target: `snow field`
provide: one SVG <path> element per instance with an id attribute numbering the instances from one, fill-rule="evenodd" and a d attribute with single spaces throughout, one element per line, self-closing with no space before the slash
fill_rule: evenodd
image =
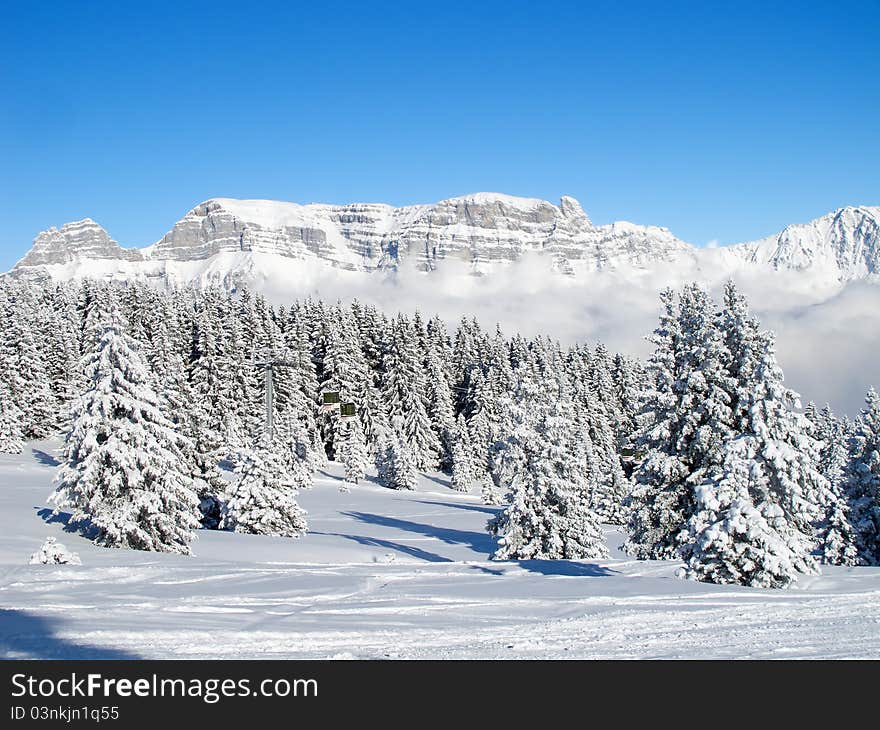
<path id="1" fill-rule="evenodd" d="M 8 658 L 714 658 L 880 658 L 880 568 L 823 567 L 821 576 L 804 576 L 788 591 L 704 584 L 675 578 L 678 561 L 634 561 L 619 552 L 623 537 L 616 528 L 604 528 L 612 558 L 593 561 L 490 561 L 493 543 L 484 525 L 497 508 L 484 506 L 476 495 L 452 491 L 444 474 L 423 474 L 415 492 L 387 490 L 369 480 L 340 493 L 343 466 L 333 463 L 316 476 L 314 488 L 300 493 L 298 500 L 308 513 L 309 533 L 299 540 L 200 530 L 191 557 L 97 547 L 51 518 L 46 505 L 60 441 L 29 442 L 20 456 L 0 455 L 0 656 Z M 50 534 L 82 557 L 83 566 L 27 564 L 28 558 Z"/>

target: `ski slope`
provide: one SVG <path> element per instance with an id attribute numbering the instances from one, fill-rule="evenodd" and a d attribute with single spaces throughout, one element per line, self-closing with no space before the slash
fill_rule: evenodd
<path id="1" fill-rule="evenodd" d="M 29 443 L 21 456 L 0 455 L 0 656 L 8 658 L 453 658 L 880 658 L 880 569 L 825 567 L 822 576 L 803 578 L 795 589 L 779 591 L 699 584 L 675 578 L 676 563 L 633 561 L 619 553 L 620 532 L 606 529 L 613 558 L 595 562 L 553 561 L 492 562 L 488 559 L 493 545 L 484 525 L 495 509 L 483 506 L 477 496 L 452 492 L 444 475 L 424 475 L 416 492 L 394 492 L 370 482 L 339 492 L 341 469 L 332 464 L 299 499 L 309 514 L 310 534 L 297 540 L 201 531 L 190 557 L 100 548 L 71 532 L 46 509 L 59 441 Z M 82 557 L 82 566 L 27 565 L 27 560 L 49 534 Z"/>

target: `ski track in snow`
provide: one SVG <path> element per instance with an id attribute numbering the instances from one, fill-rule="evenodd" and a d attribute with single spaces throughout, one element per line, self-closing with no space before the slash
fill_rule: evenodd
<path id="1" fill-rule="evenodd" d="M 880 569 L 824 567 L 822 577 L 803 577 L 796 588 L 784 591 L 700 584 L 675 578 L 676 562 L 632 561 L 619 552 L 620 531 L 607 528 L 612 559 L 593 562 L 559 561 L 492 562 L 488 558 L 493 543 L 483 528 L 494 509 L 481 504 L 477 496 L 452 492 L 442 475 L 426 475 L 415 492 L 394 492 L 366 482 L 343 494 L 338 490 L 340 469 L 332 464 L 298 500 L 309 513 L 310 533 L 300 541 L 201 531 L 191 557 L 98 548 L 43 512 L 54 471 L 37 453 L 57 453 L 58 441 L 29 444 L 21 456 L 0 455 L 0 653 L 7 658 L 527 658 L 880 658 Z M 82 556 L 83 566 L 27 565 L 27 560 L 49 534 Z"/>

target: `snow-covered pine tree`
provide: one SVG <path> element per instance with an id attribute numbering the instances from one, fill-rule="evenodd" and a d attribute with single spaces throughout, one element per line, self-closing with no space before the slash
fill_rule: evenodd
<path id="1" fill-rule="evenodd" d="M 392 428 L 400 441 L 405 443 L 411 452 L 417 470 L 425 470 L 439 466 L 440 442 L 431 427 L 431 422 L 428 416 L 424 374 L 419 364 L 415 343 L 416 336 L 412 328 L 403 316 L 398 316 L 394 323 L 391 339 L 383 364 L 385 376 L 384 393 Z"/>
<path id="2" fill-rule="evenodd" d="M 485 505 L 494 506 L 503 504 L 504 500 L 501 490 L 492 478 L 491 474 L 487 472 L 483 477 L 480 483 L 480 493 L 482 501 Z"/>
<path id="3" fill-rule="evenodd" d="M 412 450 L 392 433 L 386 440 L 380 448 L 376 460 L 378 479 L 382 485 L 392 489 L 407 490 L 415 490 L 418 485 L 418 475 Z"/>
<path id="4" fill-rule="evenodd" d="M 641 409 L 644 389 L 643 375 L 640 371 L 638 362 L 619 353 L 614 356 L 612 375 L 617 401 L 619 405 L 618 442 L 618 450 L 622 457 L 624 453 L 631 455 L 633 448 L 633 439 L 637 429 L 637 415 Z M 627 464 L 621 463 L 625 471 Z"/>
<path id="5" fill-rule="evenodd" d="M 468 492 L 477 479 L 475 472 L 472 454 L 472 446 L 469 431 L 463 415 L 459 414 L 452 433 L 452 470 L 451 486 L 455 491 Z"/>
<path id="6" fill-rule="evenodd" d="M 635 443 L 639 459 L 634 475 L 634 487 L 626 505 L 629 510 L 627 552 L 640 559 L 665 559 L 677 557 L 684 539 L 690 539 L 684 528 L 696 509 L 694 490 L 723 462 L 723 445 L 733 436 L 730 396 L 733 381 L 726 367 L 729 355 L 717 324 L 714 304 L 705 292 L 695 284 L 682 289 L 676 311 L 673 291 L 665 290 L 661 295 L 663 310 L 659 325 L 651 339 L 656 348 L 648 363 L 655 383 L 641 415 L 642 426 Z"/>
<path id="7" fill-rule="evenodd" d="M 337 392 L 342 402 L 354 402 L 358 410 L 363 408 L 369 375 L 358 338 L 357 326 L 352 317 L 342 308 L 337 306 L 328 312 L 329 320 L 326 333 L 326 347 L 323 357 L 323 366 L 320 392 Z M 321 421 L 327 453 L 338 461 L 336 442 L 340 432 L 344 430 L 339 409 L 334 409 L 324 414 Z"/>
<path id="8" fill-rule="evenodd" d="M 23 437 L 21 426 L 22 413 L 13 400 L 8 387 L 5 383 L 0 383 L 0 452 L 10 454 L 20 454 L 23 449 Z"/>
<path id="9" fill-rule="evenodd" d="M 70 523 L 95 533 L 97 543 L 105 546 L 189 554 L 193 532 L 198 526 L 196 497 L 181 454 L 182 438 L 162 411 L 148 371 L 136 350 L 134 342 L 125 334 L 120 316 L 114 311 L 100 328 L 84 370 L 90 386 L 75 403 L 72 426 L 65 443 L 65 460 L 56 479 L 56 490 L 49 499 L 59 509 L 72 509 Z"/>
<path id="10" fill-rule="evenodd" d="M 866 396 L 866 404 L 856 421 L 850 443 L 850 461 L 845 488 L 850 508 L 850 521 L 855 532 L 859 565 L 880 565 L 880 395 L 871 387 Z"/>
<path id="11" fill-rule="evenodd" d="M 40 439 L 47 438 L 57 430 L 59 423 L 59 405 L 50 387 L 50 381 L 46 368 L 48 358 L 39 351 L 32 325 L 36 317 L 31 299 L 25 290 L 17 292 L 18 300 L 7 302 L 3 325 L 3 347 L 0 353 L 2 368 L 0 374 L 6 382 L 16 403 L 22 412 L 21 427 L 25 438 Z"/>
<path id="12" fill-rule="evenodd" d="M 814 544 L 813 524 L 819 519 L 829 485 L 818 469 L 820 443 L 810 436 L 810 427 L 803 416 L 795 411 L 798 395 L 785 387 L 783 374 L 776 361 L 773 334 L 760 331 L 757 321 L 749 315 L 745 300 L 730 283 L 725 291 L 725 311 L 722 315 L 734 388 L 732 392 L 733 434 L 722 443 L 723 462 L 705 472 L 696 494 L 696 507 L 679 539 L 688 577 L 714 582 L 731 582 L 769 587 L 785 587 L 796 580 L 798 574 L 819 571 L 811 554 Z"/>
<path id="13" fill-rule="evenodd" d="M 624 473 L 617 448 L 613 420 L 608 414 L 606 405 L 594 395 L 591 387 L 584 383 L 580 383 L 576 392 L 577 411 L 572 424 L 581 433 L 579 456 L 583 471 L 593 485 L 591 489 L 591 505 L 603 522 L 620 525 L 625 522 L 626 514 L 624 505 L 632 486 Z"/>
<path id="14" fill-rule="evenodd" d="M 798 573 L 814 572 L 808 545 L 801 534 L 793 531 L 779 503 L 768 503 L 758 510 L 751 495 L 770 490 L 766 472 L 759 467 L 754 442 L 745 435 L 731 442 L 721 477 L 716 483 L 708 482 L 696 488 L 696 510 L 686 527 L 690 534 L 687 562 L 682 574 L 686 577 L 706 582 L 739 584 L 756 587 L 783 588 L 794 582 Z"/>
<path id="15" fill-rule="evenodd" d="M 520 424 L 518 438 L 526 455 L 526 469 L 513 477 L 511 504 L 487 524 L 490 533 L 498 538 L 498 546 L 492 557 L 497 560 L 538 559 L 588 559 L 609 557 L 597 516 L 590 510 L 586 484 L 573 465 L 573 436 L 570 426 L 571 416 L 561 398 L 552 403 L 541 403 L 536 426 L 534 430 L 524 423 Z"/>
<path id="16" fill-rule="evenodd" d="M 230 489 L 224 508 L 221 529 L 245 533 L 297 538 L 307 531 L 306 512 L 297 504 L 296 495 L 299 486 L 278 446 L 268 442 L 265 438 L 261 438 L 255 446 L 244 453 L 236 471 L 238 478 Z"/>
<path id="17" fill-rule="evenodd" d="M 453 461 L 453 432 L 455 428 L 454 401 L 448 378 L 447 371 L 442 362 L 440 353 L 432 347 L 428 351 L 426 358 L 426 382 L 427 410 L 431 425 L 440 446 L 440 455 L 439 464 L 440 468 L 448 469 L 452 467 Z"/>
<path id="18" fill-rule="evenodd" d="M 341 459 L 345 467 L 345 482 L 349 483 L 358 484 L 360 480 L 364 478 L 368 459 L 363 432 L 359 421 L 355 419 L 346 424 L 345 431 L 341 434 L 342 438 Z"/>
<path id="19" fill-rule="evenodd" d="M 855 565 L 858 561 L 857 537 L 850 521 L 850 509 L 845 490 L 845 476 L 848 462 L 847 435 L 840 421 L 836 418 L 828 404 L 819 413 L 811 403 L 805 410 L 805 414 L 812 424 L 812 436 L 821 442 L 818 469 L 828 482 L 828 490 L 825 496 L 822 516 L 815 526 L 817 549 L 816 554 L 824 563 L 840 565 Z"/>
<path id="20" fill-rule="evenodd" d="M 204 504 L 215 504 L 226 485 L 216 465 L 228 450 L 224 441 L 224 416 L 221 395 L 225 370 L 221 365 L 222 353 L 218 335 L 220 327 L 213 304 L 215 293 L 201 301 L 201 308 L 193 317 L 192 346 L 187 365 L 188 388 L 180 390 L 180 395 L 185 399 L 188 416 L 183 423 L 182 431 L 192 442 L 193 477 L 198 485 L 198 496 Z"/>

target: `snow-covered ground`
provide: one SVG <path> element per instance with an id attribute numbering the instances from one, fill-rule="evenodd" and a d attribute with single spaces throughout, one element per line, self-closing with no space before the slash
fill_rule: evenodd
<path id="1" fill-rule="evenodd" d="M 706 585 L 674 578 L 676 563 L 630 561 L 617 549 L 622 539 L 617 529 L 606 531 L 613 559 L 594 562 L 553 561 L 491 562 L 492 543 L 484 524 L 495 510 L 482 505 L 477 496 L 452 492 L 444 475 L 426 475 L 415 492 L 394 492 L 370 482 L 340 493 L 339 469 L 333 464 L 299 500 L 309 513 L 310 533 L 300 541 L 201 531 L 192 557 L 98 548 L 52 519 L 45 503 L 55 470 L 58 442 L 29 443 L 21 456 L 0 455 L 0 657 L 62 658 L 832 658 L 880 656 L 880 568 L 825 568 L 821 577 L 803 578 L 795 589 L 780 591 Z M 27 565 L 29 558 L 50 534 L 82 557 L 82 565 Z"/>

